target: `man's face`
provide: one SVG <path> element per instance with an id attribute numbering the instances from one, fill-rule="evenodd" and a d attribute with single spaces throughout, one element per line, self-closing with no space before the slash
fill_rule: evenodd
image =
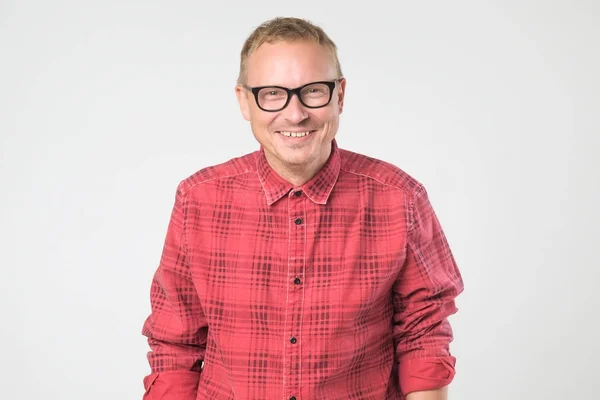
<path id="1" fill-rule="evenodd" d="M 330 153 L 331 143 L 337 132 L 339 123 L 339 116 L 342 111 L 345 85 L 345 80 L 341 79 L 336 83 L 330 103 L 323 108 L 310 108 L 303 106 L 296 95 L 291 96 L 290 102 L 283 110 L 275 112 L 266 112 L 259 108 L 252 93 L 241 86 L 236 86 L 236 92 L 244 118 L 250 122 L 254 136 L 264 149 L 267 159 L 272 165 L 299 172 L 325 162 Z M 324 81 L 332 81 L 338 78 L 333 58 L 325 48 L 315 43 L 304 41 L 287 42 L 282 41 L 272 44 L 268 43 L 262 44 L 247 60 L 247 85 L 251 87 L 272 85 L 290 88 L 296 88 L 311 82 Z M 306 136 L 297 136 L 307 132 Z"/>

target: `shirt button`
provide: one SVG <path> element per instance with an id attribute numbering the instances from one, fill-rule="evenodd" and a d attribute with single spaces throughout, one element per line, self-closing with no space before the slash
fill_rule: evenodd
<path id="1" fill-rule="evenodd" d="M 293 344 L 297 343 L 297 339 L 295 337 L 291 337 L 293 338 L 290 338 L 290 342 Z"/>
<path id="2" fill-rule="evenodd" d="M 296 218 L 294 222 L 295 222 L 296 225 L 298 225 L 302 224 L 302 219 L 300 218 Z"/>
<path id="3" fill-rule="evenodd" d="M 299 285 L 301 282 L 300 278 L 296 277 L 294 280 L 294 283 L 297 285 Z"/>
<path id="4" fill-rule="evenodd" d="M 302 195 L 302 191 L 297 191 L 293 194 L 297 197 L 300 197 Z"/>
<path id="5" fill-rule="evenodd" d="M 288 399 L 291 400 L 296 400 L 296 397 L 294 396 L 292 396 Z"/>

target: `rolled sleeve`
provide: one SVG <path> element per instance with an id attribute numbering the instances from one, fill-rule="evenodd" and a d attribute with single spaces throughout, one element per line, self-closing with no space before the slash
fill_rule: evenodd
<path id="1" fill-rule="evenodd" d="M 463 290 L 463 281 L 456 263 L 445 236 L 424 188 L 420 186 L 410 200 L 408 211 L 408 230 L 405 262 L 394 286 L 394 336 L 400 388 L 404 395 L 414 391 L 431 390 L 441 388 L 449 384 L 454 379 L 456 358 L 450 354 L 449 345 L 453 338 L 453 332 L 447 318 L 457 311 L 454 300 Z"/>
<path id="2" fill-rule="evenodd" d="M 144 388 L 145 390 L 143 400 L 156 400 L 160 399 L 179 400 L 196 400 L 200 374 L 192 371 L 172 371 L 174 372 L 152 373 L 144 378 Z"/>

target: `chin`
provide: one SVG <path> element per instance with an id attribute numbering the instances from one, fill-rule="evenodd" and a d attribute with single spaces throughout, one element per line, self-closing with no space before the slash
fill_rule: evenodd
<path id="1" fill-rule="evenodd" d="M 286 164 L 295 166 L 299 166 L 308 164 L 310 162 L 310 158 L 308 157 L 294 156 L 296 157 L 290 156 L 283 156 L 282 159 Z"/>
<path id="2" fill-rule="evenodd" d="M 306 164 L 312 161 L 315 157 L 315 155 L 311 149 L 305 148 L 295 148 L 297 149 L 284 148 L 279 151 L 280 158 L 290 165 L 299 165 Z"/>

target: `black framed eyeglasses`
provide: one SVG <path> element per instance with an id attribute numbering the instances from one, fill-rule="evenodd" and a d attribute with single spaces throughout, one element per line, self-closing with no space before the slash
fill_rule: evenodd
<path id="1" fill-rule="evenodd" d="M 253 93 L 256 103 L 261 110 L 268 112 L 275 112 L 280 111 L 287 107 L 293 95 L 295 94 L 303 106 L 313 109 L 324 107 L 330 103 L 336 83 L 339 79 L 331 81 L 324 81 L 312 82 L 293 89 L 286 88 L 281 86 L 263 86 L 251 87 L 246 85 L 242 85 L 245 89 L 249 90 Z"/>

